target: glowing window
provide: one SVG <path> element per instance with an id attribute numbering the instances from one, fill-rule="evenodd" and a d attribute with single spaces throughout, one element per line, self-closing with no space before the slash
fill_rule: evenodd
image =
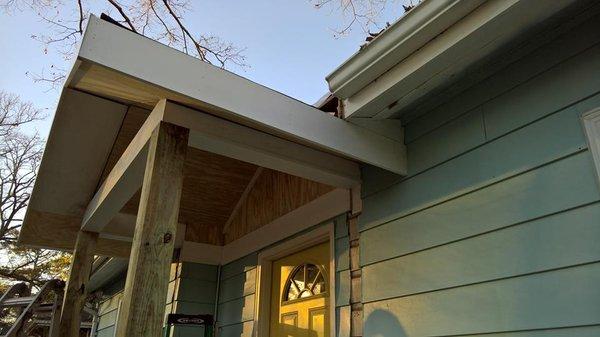
<path id="1" fill-rule="evenodd" d="M 326 292 L 326 285 L 323 273 L 319 267 L 313 264 L 305 263 L 296 267 L 289 276 L 284 289 L 283 301 L 289 301 L 306 298 L 318 295 Z"/>

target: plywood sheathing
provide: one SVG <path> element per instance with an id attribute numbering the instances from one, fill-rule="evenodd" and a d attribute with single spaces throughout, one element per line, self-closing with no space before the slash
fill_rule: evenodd
<path id="1" fill-rule="evenodd" d="M 225 235 L 225 244 L 229 243 L 269 223 L 287 213 L 333 190 L 333 187 L 280 172 L 265 168 L 255 183 L 253 188 L 250 192 L 233 219 Z"/>

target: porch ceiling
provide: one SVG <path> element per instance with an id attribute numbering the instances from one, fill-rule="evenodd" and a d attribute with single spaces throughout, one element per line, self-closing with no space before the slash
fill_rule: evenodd
<path id="1" fill-rule="evenodd" d="M 64 250 L 70 250 L 81 227 L 85 211 L 92 197 L 98 188 L 106 179 L 150 114 L 149 110 L 134 106 L 128 106 L 71 89 L 65 89 L 53 125 L 35 187 L 20 236 L 20 243 L 31 246 Z M 195 148 L 190 146 L 184 163 L 184 178 L 179 217 L 180 228 L 176 240 L 180 245 L 185 241 L 222 245 L 226 237 L 224 233 L 225 224 L 229 221 L 234 223 L 232 235 L 240 236 L 256 227 L 256 222 L 247 228 L 245 222 L 235 217 L 235 207 L 246 207 L 238 204 L 259 168 L 257 165 Z M 253 217 L 267 222 L 274 219 L 265 214 L 271 210 L 280 215 L 333 190 L 326 185 L 271 170 L 261 168 L 263 177 L 256 184 L 259 191 L 249 194 L 255 205 L 261 206 L 269 211 L 255 212 Z M 139 190 L 102 230 L 97 254 L 113 256 L 127 256 L 134 229 L 139 200 Z M 271 191 L 266 191 L 265 187 L 279 183 L 288 187 L 295 186 L 300 197 L 277 195 L 285 206 L 274 209 L 274 199 Z"/>
<path id="2" fill-rule="evenodd" d="M 97 255 L 127 256 L 134 226 L 145 159 L 143 145 L 127 154 L 128 147 L 138 139 L 138 131 L 157 104 L 167 104 L 170 110 L 163 120 L 190 129 L 179 221 L 186 228 L 175 237 L 177 242 L 189 241 L 221 244 L 225 237 L 223 230 L 227 222 L 235 224 L 227 235 L 232 240 L 256 228 L 258 223 L 248 224 L 233 217 L 237 207 L 248 213 L 254 210 L 239 203 L 260 166 L 264 167 L 263 180 L 258 182 L 271 214 L 257 214 L 266 222 L 331 191 L 335 187 L 349 188 L 361 182 L 358 163 L 369 163 L 399 173 L 406 172 L 405 149 L 403 143 L 328 115 L 312 107 L 228 72 L 205 63 L 119 27 L 92 16 L 76 61 L 63 90 L 19 240 L 24 245 L 70 250 L 80 229 L 101 232 Z M 276 181 L 299 196 L 288 198 L 280 191 L 264 189 Z M 112 206 L 102 214 L 94 213 L 106 198 L 112 198 Z M 111 175 L 116 179 L 105 186 Z M 282 200 L 278 204 L 274 192 Z"/>

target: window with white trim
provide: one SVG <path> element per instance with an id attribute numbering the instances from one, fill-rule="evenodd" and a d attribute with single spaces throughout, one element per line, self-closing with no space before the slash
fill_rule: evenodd
<path id="1" fill-rule="evenodd" d="M 589 150 L 591 151 L 599 181 L 600 181 L 600 107 L 586 113 L 582 117 L 582 119 L 589 146 Z"/>

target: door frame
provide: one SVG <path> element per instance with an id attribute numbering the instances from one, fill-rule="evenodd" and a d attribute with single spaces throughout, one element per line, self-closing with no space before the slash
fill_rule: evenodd
<path id="1" fill-rule="evenodd" d="M 257 274 L 257 290 L 254 317 L 254 337 L 269 337 L 271 309 L 271 292 L 272 265 L 273 261 L 324 242 L 329 242 L 330 259 L 329 264 L 328 282 L 329 286 L 329 313 L 330 337 L 334 337 L 336 325 L 335 309 L 335 245 L 335 225 L 333 219 L 331 221 L 308 232 L 282 242 L 259 253 L 258 257 Z"/>

